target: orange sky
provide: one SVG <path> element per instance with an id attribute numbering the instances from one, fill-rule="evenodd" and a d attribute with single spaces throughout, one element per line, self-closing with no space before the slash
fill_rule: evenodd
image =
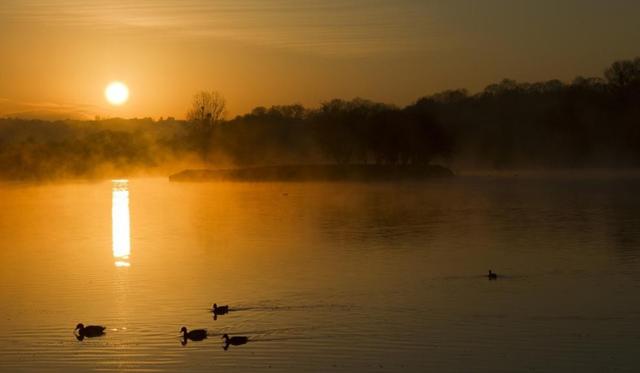
<path id="1" fill-rule="evenodd" d="M 612 60 L 640 56 L 640 27 L 636 17 L 640 12 L 640 2 L 628 0 L 601 1 L 597 0 L 403 0 L 393 1 L 377 0 L 271 1 L 249 0 L 152 0 L 144 2 L 96 0 L 92 1 L 2 0 L 0 7 L 0 116 L 14 115 L 60 117 L 120 116 L 124 117 L 167 116 L 184 117 L 192 94 L 201 89 L 216 89 L 227 97 L 230 115 L 243 113 L 258 105 L 300 103 L 311 106 L 334 97 L 351 98 L 358 96 L 403 105 L 439 90 L 463 87 L 476 91 L 505 77 L 521 80 L 571 79 L 577 75 L 599 75 Z M 127 83 L 131 92 L 130 100 L 122 107 L 112 107 L 104 101 L 104 86 L 113 79 Z"/>

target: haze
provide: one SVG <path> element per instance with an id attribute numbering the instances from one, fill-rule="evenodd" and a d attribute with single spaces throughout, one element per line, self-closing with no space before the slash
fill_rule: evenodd
<path id="1" fill-rule="evenodd" d="M 508 1 L 504 0 L 472 1 L 362 1 L 257 1 L 253 0 L 215 1 L 147 1 L 142 4 L 125 1 L 28 1 L 4 0 L 0 5 L 0 116 L 54 118 L 92 118 L 96 115 L 126 117 L 184 117 L 193 93 L 201 89 L 216 89 L 226 96 L 230 116 L 247 112 L 254 107 L 294 103 L 313 106 L 330 99 L 361 97 L 405 106 L 420 97 L 457 86 L 477 91 L 506 77 L 520 81 L 569 80 L 578 75 L 599 76 L 612 61 L 637 56 L 640 39 L 640 2 L 625 0 Z M 128 104 L 112 108 L 104 99 L 104 87 L 113 80 L 124 81 L 132 91 Z"/>

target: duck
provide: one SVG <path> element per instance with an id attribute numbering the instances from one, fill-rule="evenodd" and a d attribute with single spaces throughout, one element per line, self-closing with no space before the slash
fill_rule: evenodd
<path id="1" fill-rule="evenodd" d="M 185 326 L 183 326 L 180 331 L 183 335 L 184 342 L 188 339 L 194 341 L 199 341 L 203 340 L 207 338 L 207 333 L 206 329 L 195 329 L 190 331 L 189 332 Z"/>
<path id="2" fill-rule="evenodd" d="M 78 323 L 74 331 L 79 331 L 77 336 L 80 341 L 86 337 L 92 338 L 90 337 L 97 337 L 103 335 L 106 328 L 105 326 L 93 325 L 84 326 L 84 323 Z"/>
<path id="3" fill-rule="evenodd" d="M 221 315 L 225 314 L 229 312 L 229 307 L 228 305 L 220 306 L 218 306 L 215 302 L 212 307 L 212 312 L 216 315 Z"/>
<path id="4" fill-rule="evenodd" d="M 229 345 L 234 345 L 234 346 L 246 344 L 249 340 L 249 338 L 245 336 L 237 336 L 229 337 L 228 334 L 224 334 L 221 338 L 225 340 L 225 344 L 224 348 L 226 351 Z"/>
<path id="5" fill-rule="evenodd" d="M 487 276 L 490 280 L 494 280 L 498 278 L 498 275 L 495 273 L 491 271 L 493 270 L 489 270 L 489 272 Z"/>

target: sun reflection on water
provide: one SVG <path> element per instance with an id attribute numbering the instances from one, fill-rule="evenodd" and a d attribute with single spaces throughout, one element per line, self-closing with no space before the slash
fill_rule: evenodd
<path id="1" fill-rule="evenodd" d="M 115 259 L 115 267 L 130 267 L 129 259 L 131 250 L 130 243 L 130 224 L 129 201 L 128 180 L 112 180 L 112 243 L 113 255 Z"/>

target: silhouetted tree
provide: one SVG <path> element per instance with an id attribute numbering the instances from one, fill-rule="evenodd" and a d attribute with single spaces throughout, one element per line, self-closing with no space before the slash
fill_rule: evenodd
<path id="1" fill-rule="evenodd" d="M 211 151 L 211 147 L 215 127 L 223 121 L 226 114 L 226 101 L 222 95 L 215 91 L 200 91 L 193 96 L 191 109 L 187 113 L 187 120 L 189 124 L 189 140 L 199 153 L 202 159 L 207 161 Z"/>
<path id="2" fill-rule="evenodd" d="M 193 96 L 192 102 L 192 106 L 187 113 L 187 121 L 192 122 L 209 122 L 213 124 L 217 124 L 221 122 L 226 114 L 226 100 L 218 91 L 200 91 Z"/>
<path id="3" fill-rule="evenodd" d="M 624 87 L 640 83 L 640 58 L 636 58 L 632 60 L 615 61 L 604 73 L 605 77 L 610 84 L 615 87 Z"/>

